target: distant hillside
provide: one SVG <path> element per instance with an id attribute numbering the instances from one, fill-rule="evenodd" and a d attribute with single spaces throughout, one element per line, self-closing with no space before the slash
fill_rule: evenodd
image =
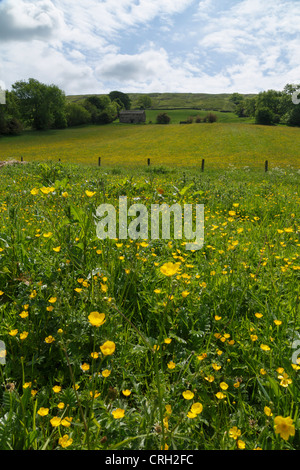
<path id="1" fill-rule="evenodd" d="M 221 111 L 226 112 L 230 112 L 234 111 L 234 104 L 229 99 L 232 94 L 216 94 L 194 93 L 149 93 L 145 95 L 152 97 L 152 109 L 197 109 Z M 137 93 L 127 93 L 131 100 L 133 109 L 137 107 L 138 98 L 143 94 Z M 67 97 L 68 100 L 74 102 L 80 102 L 90 95 L 73 95 Z M 253 97 L 253 94 L 245 94 L 244 97 Z"/>

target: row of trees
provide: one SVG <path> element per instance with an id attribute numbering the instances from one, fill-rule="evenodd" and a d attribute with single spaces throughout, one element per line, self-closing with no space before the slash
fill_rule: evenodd
<path id="1" fill-rule="evenodd" d="M 300 85 L 287 84 L 282 91 L 269 90 L 261 92 L 256 97 L 246 98 L 237 92 L 231 95 L 230 99 L 235 105 L 235 113 L 240 117 L 254 117 L 257 124 L 263 124 L 267 125 L 278 124 L 285 124 L 289 126 L 300 126 L 300 104 L 295 104 L 293 97 L 298 90 L 300 96 Z"/>
<path id="2" fill-rule="evenodd" d="M 12 91 L 6 91 L 6 103 L 0 106 L 0 134 L 9 135 L 13 135 L 21 133 L 24 128 L 31 128 L 37 130 L 56 129 L 85 124 L 107 124 L 112 122 L 118 118 L 118 114 L 121 109 L 130 109 L 131 105 L 130 99 L 128 95 L 119 91 L 113 91 L 106 95 L 95 95 L 87 97 L 84 101 L 77 103 L 68 102 L 64 93 L 61 89 L 55 85 L 47 85 L 39 82 L 38 80 L 32 78 L 27 81 L 18 81 L 12 85 Z"/>

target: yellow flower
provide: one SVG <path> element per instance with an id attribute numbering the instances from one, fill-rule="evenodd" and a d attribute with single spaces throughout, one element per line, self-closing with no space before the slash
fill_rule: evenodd
<path id="1" fill-rule="evenodd" d="M 96 312 L 91 312 L 88 318 L 92 326 L 98 327 L 104 324 L 106 320 L 105 318 L 105 314 L 104 313 L 100 313 L 95 311 Z"/>
<path id="2" fill-rule="evenodd" d="M 114 354 L 115 348 L 115 343 L 111 341 L 107 341 L 101 346 L 100 347 L 101 351 L 105 356 Z"/>
<path id="3" fill-rule="evenodd" d="M 28 317 L 28 311 L 24 311 L 26 310 L 22 311 L 19 315 L 22 319 L 23 317 L 23 319 Z"/>
<path id="4" fill-rule="evenodd" d="M 288 385 L 292 383 L 292 379 L 289 379 L 287 374 L 285 372 L 283 375 L 279 375 L 278 378 L 281 379 L 280 384 L 280 385 L 284 387 L 288 387 Z"/>
<path id="5" fill-rule="evenodd" d="M 20 334 L 20 339 L 23 340 L 27 338 L 28 334 L 29 333 L 25 331 Z"/>
<path id="6" fill-rule="evenodd" d="M 253 342 L 257 340 L 258 338 L 258 336 L 256 335 L 250 335 L 250 337 Z"/>
<path id="7" fill-rule="evenodd" d="M 42 407 L 36 412 L 41 416 L 46 416 L 49 412 L 49 408 L 46 408 Z"/>
<path id="8" fill-rule="evenodd" d="M 282 323 L 282 321 L 278 320 L 274 320 L 274 322 L 276 326 L 280 326 Z"/>
<path id="9" fill-rule="evenodd" d="M 84 371 L 88 371 L 90 369 L 90 365 L 88 363 L 85 363 L 81 364 L 80 368 Z"/>
<path id="10" fill-rule="evenodd" d="M 218 392 L 216 395 L 217 398 L 219 399 L 223 399 L 227 396 L 224 394 L 223 393 L 223 392 Z"/>
<path id="11" fill-rule="evenodd" d="M 57 386 L 55 386 L 51 389 L 55 392 L 53 393 L 59 393 L 61 390 L 61 386 L 55 385 Z"/>
<path id="12" fill-rule="evenodd" d="M 18 329 L 14 329 L 14 330 L 9 331 L 9 335 L 14 336 L 16 336 L 18 332 Z"/>
<path id="13" fill-rule="evenodd" d="M 23 384 L 23 387 L 24 389 L 29 388 L 32 386 L 32 382 L 27 382 Z"/>
<path id="14" fill-rule="evenodd" d="M 212 365 L 213 369 L 217 371 L 217 370 L 221 369 L 221 366 L 215 363 L 212 363 Z"/>
<path id="15" fill-rule="evenodd" d="M 170 338 L 165 338 L 164 341 L 164 343 L 169 344 L 171 343 L 172 339 Z"/>
<path id="16" fill-rule="evenodd" d="M 183 298 L 186 298 L 189 294 L 189 292 L 187 291 L 183 291 L 181 294 Z"/>
<path id="17" fill-rule="evenodd" d="M 194 403 L 191 407 L 191 411 L 190 409 L 191 412 L 196 414 L 197 415 L 201 413 L 203 409 L 203 405 L 199 402 Z"/>
<path id="18" fill-rule="evenodd" d="M 73 418 L 71 417 L 66 417 L 62 419 L 61 424 L 65 427 L 70 427 L 71 423 Z"/>
<path id="19" fill-rule="evenodd" d="M 63 448 L 67 448 L 68 447 L 73 443 L 73 439 L 71 438 L 66 434 L 64 436 L 59 438 L 58 442 Z"/>
<path id="20" fill-rule="evenodd" d="M 167 262 L 160 267 L 160 272 L 165 275 L 168 276 L 172 276 L 178 272 L 179 271 L 180 263 L 177 263 Z"/>
<path id="21" fill-rule="evenodd" d="M 40 188 L 40 189 L 43 194 L 49 194 L 50 192 L 54 192 L 55 190 L 55 188 L 53 187 L 44 187 Z"/>
<path id="22" fill-rule="evenodd" d="M 187 414 L 187 417 L 191 419 L 198 417 L 197 416 L 197 414 L 192 412 L 193 411 L 189 411 Z"/>
<path id="23" fill-rule="evenodd" d="M 58 252 L 60 252 L 61 248 L 59 245 L 58 247 L 54 247 L 53 250 L 53 251 Z"/>
<path id="24" fill-rule="evenodd" d="M 236 440 L 241 434 L 241 430 L 240 430 L 235 426 L 229 430 L 229 437 L 230 437 Z"/>
<path id="25" fill-rule="evenodd" d="M 47 301 L 50 303 L 54 303 L 58 300 L 57 299 L 56 297 L 52 297 Z"/>
<path id="26" fill-rule="evenodd" d="M 108 377 L 111 373 L 111 371 L 107 369 L 106 369 L 102 371 L 102 376 L 104 377 Z"/>
<path id="27" fill-rule="evenodd" d="M 30 191 L 32 195 L 37 195 L 39 191 L 39 189 L 38 188 L 34 188 Z"/>
<path id="28" fill-rule="evenodd" d="M 237 444 L 238 448 L 242 450 L 243 449 L 245 449 L 246 445 L 244 441 L 238 440 L 237 439 Z"/>
<path id="29" fill-rule="evenodd" d="M 92 352 L 91 355 L 91 356 L 93 359 L 97 359 L 99 356 L 100 355 L 96 352 Z"/>
<path id="30" fill-rule="evenodd" d="M 187 390 L 183 392 L 182 395 L 186 400 L 190 400 L 193 399 L 194 395 L 194 393 L 188 390 Z"/>
<path id="31" fill-rule="evenodd" d="M 42 235 L 46 238 L 48 238 L 52 236 L 52 232 L 47 232 Z"/>
<path id="32" fill-rule="evenodd" d="M 270 347 L 268 345 L 262 344 L 261 343 L 260 348 L 264 351 L 270 351 Z"/>
<path id="33" fill-rule="evenodd" d="M 53 417 L 50 421 L 51 425 L 54 427 L 58 427 L 61 423 L 61 418 L 57 417 Z"/>
<path id="34" fill-rule="evenodd" d="M 97 193 L 95 192 L 94 192 L 86 190 L 85 193 L 88 197 L 91 197 L 95 195 Z"/>
<path id="35" fill-rule="evenodd" d="M 214 316 L 216 317 L 214 317 L 216 321 L 222 320 L 220 319 L 223 317 L 216 315 Z"/>
<path id="36" fill-rule="evenodd" d="M 118 409 L 112 411 L 112 416 L 113 414 L 114 419 L 118 419 L 123 418 L 125 414 L 125 410 L 120 408 L 116 408 Z"/>
<path id="37" fill-rule="evenodd" d="M 173 369 L 177 366 L 176 365 L 173 361 L 170 361 L 167 365 L 167 366 L 169 369 Z"/>
<path id="38" fill-rule="evenodd" d="M 266 415 L 267 416 L 272 416 L 273 414 L 271 410 L 272 409 L 266 406 L 264 408 L 264 412 Z"/>
<path id="39" fill-rule="evenodd" d="M 123 395 L 127 397 L 130 396 L 131 392 L 129 389 L 124 390 L 122 391 Z"/>
<path id="40" fill-rule="evenodd" d="M 224 382 L 221 382 L 220 384 L 220 388 L 223 390 L 227 390 L 228 386 L 228 384 Z"/>
<path id="41" fill-rule="evenodd" d="M 263 316 L 263 314 L 259 313 L 255 313 L 255 316 L 258 318 L 262 318 Z"/>
<path id="42" fill-rule="evenodd" d="M 45 338 L 45 342 L 49 344 L 55 341 L 55 338 L 54 337 L 50 335 L 51 336 L 49 336 Z"/>
<path id="43" fill-rule="evenodd" d="M 291 417 L 287 417 L 285 418 L 281 416 L 277 416 L 274 420 L 274 425 L 275 433 L 280 435 L 284 440 L 288 440 L 290 436 L 294 436 L 295 434 L 295 428 L 293 424 L 293 421 Z"/>
<path id="44" fill-rule="evenodd" d="M 214 381 L 214 376 L 210 375 L 205 377 L 204 376 L 205 380 L 206 380 L 211 383 Z"/>
<path id="45" fill-rule="evenodd" d="M 57 407 L 60 409 L 63 409 L 65 405 L 63 402 L 59 402 L 61 403 L 58 403 Z"/>

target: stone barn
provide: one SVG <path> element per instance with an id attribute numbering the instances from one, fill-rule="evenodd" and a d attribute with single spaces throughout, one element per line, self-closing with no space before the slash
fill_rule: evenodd
<path id="1" fill-rule="evenodd" d="M 123 110 L 119 112 L 119 119 L 120 123 L 144 123 L 146 120 L 146 114 L 144 110 Z"/>

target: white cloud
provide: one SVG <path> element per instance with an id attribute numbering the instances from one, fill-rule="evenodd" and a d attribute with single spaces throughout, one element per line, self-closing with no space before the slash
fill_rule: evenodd
<path id="1" fill-rule="evenodd" d="M 87 0 L 83 3 L 73 0 L 5 0 L 0 3 L 0 79 L 9 87 L 17 80 L 33 77 L 45 83 L 55 83 L 69 94 L 107 92 L 118 87 L 126 91 L 181 91 L 218 93 L 236 91 L 248 93 L 271 88 L 282 89 L 285 84 L 300 81 L 300 56 L 299 31 L 300 17 L 299 0 L 228 0 L 119 0 Z"/>

